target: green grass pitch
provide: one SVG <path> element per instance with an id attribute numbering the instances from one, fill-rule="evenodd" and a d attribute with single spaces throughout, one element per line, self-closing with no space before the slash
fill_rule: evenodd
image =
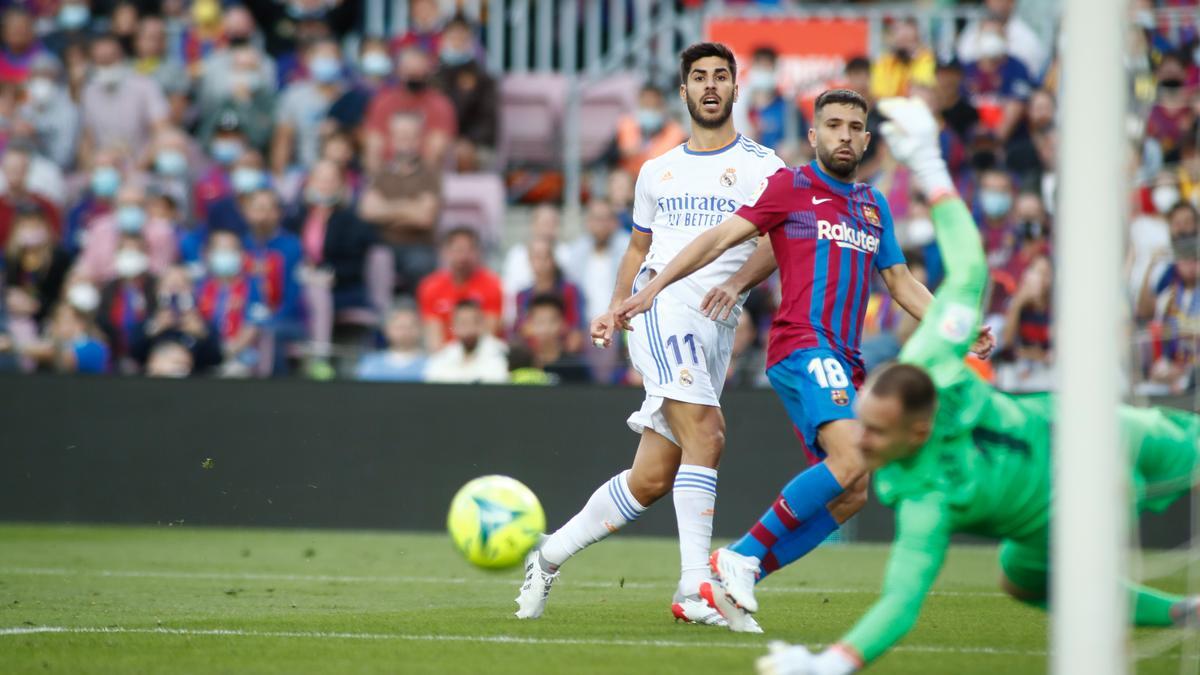
<path id="1" fill-rule="evenodd" d="M 566 565 L 543 618 L 534 622 L 513 619 L 519 570 L 491 573 L 471 568 L 452 551 L 447 537 L 429 534 L 171 527 L 89 527 L 0 525 L 0 672 L 5 673 L 567 673 L 749 673 L 770 638 L 823 644 L 837 638 L 875 598 L 886 555 L 884 546 L 828 546 L 761 585 L 761 619 L 767 635 L 751 636 L 674 622 L 668 610 L 679 558 L 674 540 L 624 536 L 594 546 Z M 899 648 L 879 662 L 870 672 L 935 674 L 1036 673 L 1045 671 L 1047 618 L 997 593 L 995 551 L 989 547 L 958 547 L 953 552 L 916 629 Z M 1179 649 L 1138 661 L 1138 673 L 1183 673 Z M 1183 574 L 1155 581 L 1162 588 L 1182 590 Z M 1162 637 L 1146 631 L 1137 635 L 1140 642 Z"/>

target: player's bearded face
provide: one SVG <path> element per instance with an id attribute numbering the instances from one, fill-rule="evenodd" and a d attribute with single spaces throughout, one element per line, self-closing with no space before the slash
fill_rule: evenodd
<path id="1" fill-rule="evenodd" d="M 716 57 L 707 57 L 696 62 L 685 86 L 685 100 L 690 117 L 700 127 L 711 129 L 719 128 L 729 120 L 736 97 L 736 90 L 733 78 L 724 60 Z"/>
<path id="2" fill-rule="evenodd" d="M 870 134 L 866 130 L 866 115 L 860 108 L 839 104 L 831 104 L 824 107 L 818 115 L 818 123 L 810 132 L 810 138 L 813 142 L 819 160 L 824 168 L 837 178 L 848 180 L 853 178 L 861 161 L 870 140 Z"/>

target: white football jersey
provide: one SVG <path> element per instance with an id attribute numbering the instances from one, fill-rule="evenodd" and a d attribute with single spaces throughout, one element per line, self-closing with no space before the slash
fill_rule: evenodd
<path id="1" fill-rule="evenodd" d="M 699 152 L 689 150 L 685 143 L 644 164 L 637 178 L 633 214 L 634 228 L 653 237 L 644 266 L 657 272 L 700 234 L 720 224 L 751 198 L 761 182 L 785 165 L 772 150 L 739 134 L 731 144 L 715 151 Z M 711 288 L 724 282 L 744 264 L 756 248 L 757 240 L 751 240 L 727 251 L 709 265 L 668 287 L 662 295 L 698 309 L 704 297 Z M 740 301 L 738 310 L 731 314 L 729 322 L 735 326 L 740 312 Z"/>

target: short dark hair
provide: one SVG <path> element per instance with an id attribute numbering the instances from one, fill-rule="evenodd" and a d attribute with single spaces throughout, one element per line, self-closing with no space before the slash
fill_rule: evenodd
<path id="1" fill-rule="evenodd" d="M 864 71 L 868 73 L 870 72 L 871 66 L 870 60 L 865 56 L 857 56 L 848 61 L 844 69 L 844 74 L 847 76 L 855 72 L 860 72 Z"/>
<path id="2" fill-rule="evenodd" d="M 446 231 L 442 238 L 442 246 L 448 245 L 455 239 L 459 237 L 468 237 L 477 247 L 482 243 L 479 234 L 474 228 L 464 225 L 459 225 L 453 227 Z"/>
<path id="3" fill-rule="evenodd" d="M 869 113 L 869 108 L 866 99 L 859 93 L 849 89 L 834 89 L 830 90 L 826 90 L 817 97 L 814 108 L 814 115 L 818 114 L 825 106 L 833 104 L 841 104 L 860 108 L 865 113 Z"/>
<path id="4" fill-rule="evenodd" d="M 870 389 L 873 395 L 883 398 L 895 397 L 899 400 L 905 416 L 919 415 L 926 416 L 932 414 L 937 404 L 937 390 L 930 376 L 921 367 L 903 363 L 896 363 L 881 368 L 873 377 Z"/>
<path id="5" fill-rule="evenodd" d="M 735 57 L 731 49 L 722 43 L 710 42 L 702 42 L 693 44 L 683 50 L 680 56 L 680 84 L 686 84 L 692 66 L 697 60 L 708 57 L 719 57 L 727 61 L 732 77 L 736 83 L 737 65 Z"/>
<path id="6" fill-rule="evenodd" d="M 1171 206 L 1165 215 L 1167 220 L 1171 220 L 1179 211 L 1187 211 L 1191 214 L 1193 221 L 1200 225 L 1200 211 L 1189 200 L 1181 199 Z"/>
<path id="7" fill-rule="evenodd" d="M 778 60 L 778 52 L 771 46 L 764 45 L 756 48 L 753 53 L 753 59 L 758 60 L 760 59 L 769 61 L 773 64 Z"/>
<path id="8" fill-rule="evenodd" d="M 562 298 L 558 295 L 553 293 L 541 293 L 534 296 L 530 301 L 527 312 L 531 314 L 534 309 L 544 307 L 554 308 L 560 315 L 565 315 L 565 305 Z"/>

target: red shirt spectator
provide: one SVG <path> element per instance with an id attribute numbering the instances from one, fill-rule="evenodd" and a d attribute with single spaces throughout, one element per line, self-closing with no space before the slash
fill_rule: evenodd
<path id="1" fill-rule="evenodd" d="M 19 211 L 34 210 L 41 212 L 56 238 L 61 229 L 60 224 L 60 215 L 57 207 L 52 202 L 41 195 L 30 191 L 26 188 L 31 156 L 27 151 L 10 147 L 4 154 L 2 168 L 8 188 L 8 192 L 0 196 L 0 249 L 6 247 L 14 219 Z"/>
<path id="2" fill-rule="evenodd" d="M 440 48 L 442 32 L 442 21 L 441 12 L 437 0 L 413 0 L 410 4 L 411 21 L 409 30 L 393 39 L 389 45 L 389 49 L 392 54 L 396 54 L 410 47 L 416 47 L 428 54 L 437 54 Z"/>
<path id="3" fill-rule="evenodd" d="M 427 348 L 432 352 L 454 338 L 451 321 L 455 306 L 462 300 L 475 300 L 484 312 L 489 333 L 499 334 L 503 304 L 503 293 L 500 277 L 481 265 L 478 234 L 468 228 L 459 228 L 448 233 L 442 246 L 443 268 L 430 274 L 418 285 L 417 296 L 420 313 L 425 327 Z"/>
<path id="4" fill-rule="evenodd" d="M 375 97 L 368 108 L 364 124 L 367 136 L 367 168 L 376 170 L 391 159 L 392 151 L 388 137 L 391 118 L 398 113 L 419 113 L 424 119 L 422 156 L 432 166 L 441 166 L 446 153 L 458 130 L 456 115 L 452 102 L 443 94 L 430 86 L 431 65 L 427 56 L 420 49 L 410 48 L 401 53 L 398 70 L 401 85 L 386 88 Z"/>

